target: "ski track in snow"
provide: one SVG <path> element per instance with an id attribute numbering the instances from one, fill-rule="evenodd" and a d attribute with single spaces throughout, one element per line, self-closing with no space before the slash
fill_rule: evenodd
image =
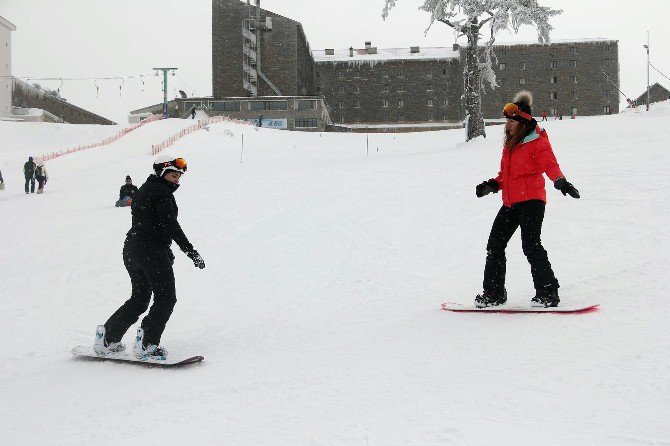
<path id="1" fill-rule="evenodd" d="M 165 152 L 186 156 L 190 167 L 177 194 L 180 224 L 208 266 L 201 272 L 174 246 L 178 302 L 162 340 L 172 355 L 205 355 L 205 362 L 189 368 L 163 370 L 73 359 L 69 352 L 74 345 L 92 343 L 96 327 L 129 297 L 130 285 L 121 257 L 122 243 L 130 224 L 129 209 L 113 207 L 126 173 L 140 186 L 151 171 L 151 146 L 193 123 L 190 119 L 150 123 L 110 145 L 48 161 L 49 179 L 44 195 L 24 195 L 21 166 L 29 156 L 101 140 L 121 127 L 0 123 L 4 156 L 0 161 L 7 188 L 0 195 L 0 231 L 5 242 L 0 260 L 0 332 L 4 345 L 0 365 L 0 436 L 3 444 L 196 444 L 346 446 L 355 445 L 669 445 L 670 343 L 667 302 L 670 191 L 663 180 L 667 176 L 670 103 L 656 104 L 649 112 L 544 122 L 565 176 L 581 191 L 582 200 L 564 197 L 549 184 L 543 241 L 559 280 L 562 302 L 601 303 L 601 311 L 584 315 L 458 314 L 439 311 L 442 301 L 470 303 L 481 287 L 486 241 L 501 196 L 474 197 L 474 185 L 498 173 L 502 127 L 487 127 L 488 138 L 463 144 L 461 130 L 405 134 L 370 134 L 370 152 L 366 156 L 366 135 L 283 132 L 222 123 L 183 138 Z M 516 233 L 508 248 L 507 286 L 512 304 L 526 303 L 533 294 L 529 268 Z M 124 339 L 131 348 L 135 326 Z"/>

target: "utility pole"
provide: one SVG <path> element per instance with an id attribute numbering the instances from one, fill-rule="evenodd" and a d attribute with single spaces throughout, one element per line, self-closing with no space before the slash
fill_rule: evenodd
<path id="1" fill-rule="evenodd" d="M 164 94 L 163 109 L 163 118 L 165 119 L 169 117 L 168 111 L 167 90 L 167 75 L 168 71 L 172 71 L 173 76 L 178 68 L 173 68 L 159 67 L 157 68 L 153 68 L 156 72 L 161 71 L 163 72 L 163 90 Z"/>
<path id="2" fill-rule="evenodd" d="M 643 45 L 644 48 L 646 48 L 647 56 L 647 94 L 646 107 L 646 111 L 649 111 L 650 103 L 649 105 L 650 96 L 649 75 L 649 63 L 650 65 L 649 55 L 650 51 L 649 46 L 649 31 L 647 32 L 648 36 L 648 40 L 647 45 Z"/>

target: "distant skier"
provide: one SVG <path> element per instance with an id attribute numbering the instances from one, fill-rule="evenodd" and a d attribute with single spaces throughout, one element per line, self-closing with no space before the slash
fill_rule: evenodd
<path id="1" fill-rule="evenodd" d="M 0 172 L 0 191 L 4 191 L 5 187 L 4 182 L 1 171 Z"/>
<path id="2" fill-rule="evenodd" d="M 522 249 L 530 264 L 536 295 L 531 300 L 531 306 L 556 307 L 560 300 L 558 294 L 559 283 L 555 277 L 546 252 L 541 243 L 541 228 L 544 216 L 546 201 L 543 172 L 553 181 L 556 189 L 575 198 L 580 198 L 578 190 L 565 179 L 553 152 L 546 131 L 540 128 L 531 115 L 532 95 L 525 90 L 515 95 L 514 102 L 504 105 L 503 114 L 507 119 L 500 173 L 497 177 L 483 182 L 476 187 L 477 198 L 501 190 L 503 204 L 494 220 L 486 248 L 487 252 L 482 294 L 476 296 L 475 305 L 480 308 L 505 304 L 507 297 L 505 283 L 506 261 L 505 252 L 506 246 L 517 228 L 521 228 Z"/>
<path id="3" fill-rule="evenodd" d="M 26 194 L 35 192 L 35 173 L 36 165 L 31 155 L 28 160 L 24 165 L 25 189 Z M 30 184 L 30 190 L 28 189 Z"/>
<path id="4" fill-rule="evenodd" d="M 45 166 L 43 161 L 41 160 L 37 162 L 35 170 L 35 177 L 37 181 L 38 187 L 37 193 L 42 194 L 47 181 L 48 181 L 48 173 Z"/>
<path id="5" fill-rule="evenodd" d="M 261 114 L 258 115 L 257 127 L 262 127 L 262 123 L 263 115 Z"/>
<path id="6" fill-rule="evenodd" d="M 196 110 L 195 105 L 193 108 L 192 106 L 191 113 L 192 119 L 195 119 L 196 114 Z"/>
<path id="7" fill-rule="evenodd" d="M 138 190 L 137 186 L 133 185 L 131 177 L 128 174 L 125 179 L 125 183 L 120 189 L 119 195 L 119 199 L 114 206 L 121 207 L 130 206 L 132 203 L 132 199 L 134 195 Z"/>
<path id="8" fill-rule="evenodd" d="M 132 217 L 132 226 L 127 234 L 123 250 L 123 260 L 131 280 L 132 295 L 104 324 L 97 327 L 93 350 L 99 355 L 126 350 L 121 341 L 126 332 L 148 308 L 153 291 L 153 304 L 138 329 L 133 353 L 138 359 L 167 359 L 167 350 L 159 346 L 162 334 L 176 302 L 175 280 L 172 266 L 175 258 L 170 248 L 173 239 L 199 269 L 206 267 L 203 259 L 188 240 L 177 221 L 178 209 L 173 193 L 178 189 L 180 177 L 187 171 L 186 161 L 182 158 L 159 156 L 153 165 L 155 174 L 150 175 L 134 196 L 131 209 Z"/>
<path id="9" fill-rule="evenodd" d="M 541 121 L 545 121 L 549 120 L 547 118 L 547 111 L 545 110 L 546 111 L 542 111 L 541 116 L 542 117 Z"/>

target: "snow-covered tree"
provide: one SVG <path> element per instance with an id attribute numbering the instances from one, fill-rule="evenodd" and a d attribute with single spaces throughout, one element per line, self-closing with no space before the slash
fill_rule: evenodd
<path id="1" fill-rule="evenodd" d="M 531 25 L 537 29 L 539 43 L 549 43 L 549 34 L 552 28 L 548 19 L 563 12 L 539 5 L 537 0 L 423 0 L 424 4 L 418 8 L 431 14 L 427 32 L 435 21 L 442 22 L 455 30 L 456 38 L 467 37 L 466 60 L 464 71 L 464 90 L 463 103 L 466 111 L 467 133 L 467 140 L 484 134 L 484 124 L 481 109 L 482 77 L 494 88 L 497 87 L 493 65 L 492 47 L 496 36 L 501 30 L 510 30 L 516 33 L 522 25 Z M 396 4 L 398 0 L 385 0 L 382 16 L 384 20 L 388 17 L 389 12 Z M 479 41 L 482 36 L 482 29 L 488 28 L 489 39 L 486 43 L 483 51 L 479 51 Z"/>

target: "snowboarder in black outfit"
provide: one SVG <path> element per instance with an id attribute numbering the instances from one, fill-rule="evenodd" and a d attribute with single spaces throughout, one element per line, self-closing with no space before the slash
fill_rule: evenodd
<path id="1" fill-rule="evenodd" d="M 192 106 L 191 113 L 192 119 L 195 119 L 196 114 L 196 110 L 195 105 L 193 108 Z"/>
<path id="2" fill-rule="evenodd" d="M 28 160 L 24 165 L 25 189 L 26 194 L 35 192 L 35 174 L 36 164 L 33 160 L 33 158 L 31 155 Z M 30 190 L 28 189 L 30 184 Z"/>
<path id="3" fill-rule="evenodd" d="M 121 186 L 119 194 L 119 199 L 114 206 L 121 207 L 128 206 L 132 204 L 132 199 L 134 195 L 138 190 L 137 186 L 133 185 L 131 177 L 127 174 L 125 181 L 125 185 Z"/>
<path id="4" fill-rule="evenodd" d="M 175 280 L 172 266 L 175 258 L 170 248 L 173 239 L 199 269 L 206 267 L 203 259 L 188 240 L 177 221 L 178 209 L 173 193 L 178 189 L 180 176 L 186 172 L 187 166 L 185 159 L 161 156 L 153 163 L 155 174 L 150 175 L 134 196 L 132 206 L 132 226 L 127 235 L 123 250 L 123 260 L 131 280 L 132 295 L 105 323 L 97 328 L 94 350 L 99 356 L 122 351 L 126 348 L 121 342 L 123 336 L 147 309 L 153 292 L 154 300 L 148 314 L 144 317 L 138 330 L 133 353 L 138 359 L 166 359 L 168 350 L 159 346 L 162 334 L 176 302 Z"/>
<path id="5" fill-rule="evenodd" d="M 0 172 L 0 191 L 4 191 L 5 188 L 4 183 L 4 182 L 1 171 Z"/>

